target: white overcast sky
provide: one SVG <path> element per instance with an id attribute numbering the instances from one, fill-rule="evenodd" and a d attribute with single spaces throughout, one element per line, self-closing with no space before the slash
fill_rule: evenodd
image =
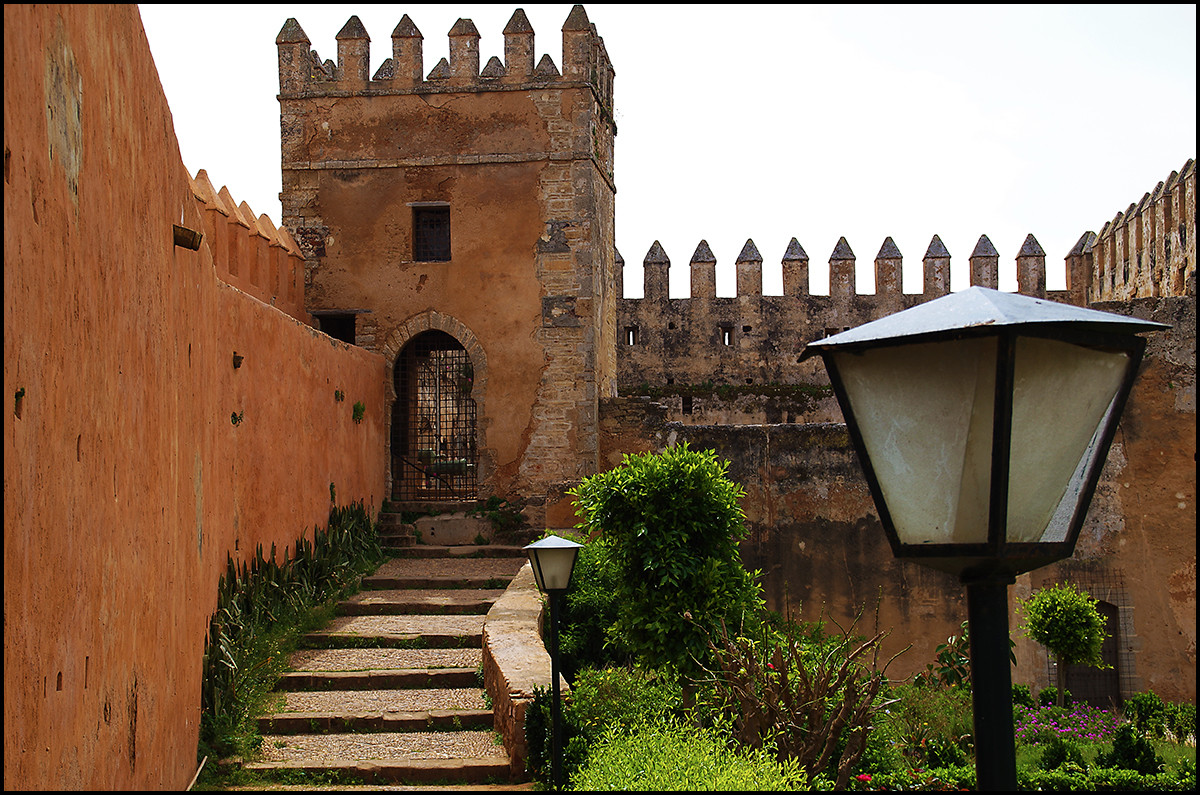
<path id="1" fill-rule="evenodd" d="M 706 239 L 718 261 L 718 295 L 734 295 L 733 262 L 749 237 L 764 259 L 764 293 L 780 294 L 780 259 L 793 236 L 809 254 L 813 292 L 827 292 L 829 256 L 842 235 L 857 255 L 860 293 L 873 291 L 873 259 L 888 235 L 905 255 L 905 290 L 920 292 L 920 261 L 935 232 L 952 254 L 952 289 L 966 288 L 968 259 L 980 235 L 986 233 L 1000 254 L 1001 289 L 1015 290 L 1015 253 L 1031 231 L 1047 252 L 1049 288 L 1063 288 L 1063 258 L 1085 230 L 1095 231 L 1196 155 L 1196 9 L 1195 5 L 979 6 L 627 5 L 585 4 L 615 67 L 617 247 L 626 262 L 625 295 L 642 296 L 641 261 L 656 239 L 671 257 L 671 296 L 689 295 L 689 261 L 700 239 Z M 279 224 L 281 184 L 276 36 L 287 18 L 295 16 L 321 57 L 337 61 L 335 34 L 354 13 L 371 36 L 371 74 L 391 53 L 390 33 L 406 12 L 423 34 L 425 73 L 448 55 L 448 32 L 459 17 L 472 19 L 481 35 L 481 65 L 503 53 L 503 29 L 517 5 L 153 5 L 140 5 L 142 19 L 172 113 L 185 165 Z M 536 60 L 546 52 L 562 70 L 561 29 L 572 5 L 522 5 L 535 31 Z"/>

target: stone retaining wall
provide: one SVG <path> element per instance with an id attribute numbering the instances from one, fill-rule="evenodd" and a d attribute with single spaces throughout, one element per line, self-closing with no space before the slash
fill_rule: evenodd
<path id="1" fill-rule="evenodd" d="M 541 636 L 543 601 L 535 581 L 530 563 L 526 563 L 487 614 L 483 634 L 483 667 L 485 687 L 493 705 L 495 730 L 499 733 L 510 756 L 513 777 L 524 777 L 527 752 L 524 727 L 526 710 L 534 698 L 534 688 L 548 688 L 552 682 L 551 661 Z M 562 694 L 569 694 L 569 686 L 563 677 L 560 685 Z"/>

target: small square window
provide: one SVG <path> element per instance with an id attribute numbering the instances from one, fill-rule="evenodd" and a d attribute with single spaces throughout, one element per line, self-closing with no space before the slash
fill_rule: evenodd
<path id="1" fill-rule="evenodd" d="M 447 206 L 413 207 L 413 260 L 420 262 L 442 262 L 451 260 L 450 233 L 450 208 Z"/>
<path id="2" fill-rule="evenodd" d="M 316 316 L 320 330 L 333 338 L 352 344 L 356 344 L 356 316 L 352 313 L 329 313 L 327 314 L 320 314 Z"/>

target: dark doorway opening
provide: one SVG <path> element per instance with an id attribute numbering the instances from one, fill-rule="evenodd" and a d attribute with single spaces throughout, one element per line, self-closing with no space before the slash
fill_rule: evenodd
<path id="1" fill-rule="evenodd" d="M 472 397 L 474 374 L 469 354 L 455 338 L 441 331 L 427 331 L 413 338 L 398 355 L 394 368 L 396 399 L 393 408 L 391 442 L 393 481 L 393 499 L 397 501 L 454 501 L 473 500 L 477 495 L 476 403 Z"/>
<path id="2" fill-rule="evenodd" d="M 1066 687 L 1074 701 L 1086 703 L 1094 707 L 1107 709 L 1123 705 L 1120 689 L 1119 646 L 1119 623 L 1117 606 L 1104 601 L 1098 601 L 1097 610 L 1106 621 L 1105 632 L 1107 636 L 1101 648 L 1101 655 L 1105 664 L 1110 667 L 1102 669 L 1083 665 L 1068 665 L 1066 671 Z"/>

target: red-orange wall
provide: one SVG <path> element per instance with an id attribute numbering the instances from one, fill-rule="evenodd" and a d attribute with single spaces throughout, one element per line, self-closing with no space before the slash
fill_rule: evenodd
<path id="1" fill-rule="evenodd" d="M 173 246 L 172 224 L 205 229 L 135 6 L 4 6 L 4 785 L 6 789 L 184 789 L 196 770 L 201 654 L 218 581 L 228 555 L 252 556 L 256 544 L 285 546 L 327 521 L 332 481 L 340 504 L 363 499 L 374 512 L 383 496 L 384 361 L 331 339 L 219 280 L 207 242 L 197 252 Z M 361 425 L 350 418 L 356 400 L 367 406 Z"/>

